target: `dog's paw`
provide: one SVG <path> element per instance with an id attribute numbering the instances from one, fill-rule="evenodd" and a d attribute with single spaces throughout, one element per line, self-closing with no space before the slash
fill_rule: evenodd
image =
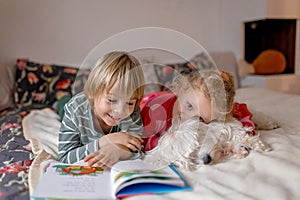
<path id="1" fill-rule="evenodd" d="M 272 151 L 272 148 L 270 147 L 271 146 L 265 143 L 260 140 L 258 141 L 255 143 L 254 142 L 252 149 L 253 147 L 253 150 L 261 153 L 265 152 Z"/>
<path id="2" fill-rule="evenodd" d="M 258 130 L 270 130 L 275 129 L 280 127 L 278 123 L 276 121 L 268 120 L 268 121 L 266 120 L 264 121 L 262 121 L 258 122 L 260 121 L 255 122 L 256 128 Z"/>
<path id="3" fill-rule="evenodd" d="M 278 122 L 270 116 L 267 115 L 261 112 L 256 111 L 252 111 L 253 113 L 253 115 L 252 120 L 255 125 L 257 130 L 270 130 L 275 129 L 280 127 Z"/>

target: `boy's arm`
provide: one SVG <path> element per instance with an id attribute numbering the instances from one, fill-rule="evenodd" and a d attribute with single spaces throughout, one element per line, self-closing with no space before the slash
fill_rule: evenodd
<path id="1" fill-rule="evenodd" d="M 140 113 L 140 109 L 138 106 L 134 111 L 130 117 L 130 120 L 124 123 L 123 127 L 121 127 L 121 131 L 123 132 L 127 132 L 136 134 L 140 136 L 142 136 L 143 130 L 144 130 L 143 126 L 143 122 Z M 143 148 L 142 151 L 132 151 L 132 156 L 130 159 L 142 158 L 144 154 L 143 153 Z M 126 124 L 127 122 L 127 126 Z"/>
<path id="2" fill-rule="evenodd" d="M 125 128 L 125 131 L 122 127 L 122 132 L 128 132 L 138 134 L 140 136 L 142 136 L 143 128 L 143 122 L 140 113 L 140 109 L 139 107 L 135 109 L 133 113 L 132 113 L 128 122 L 124 122 L 127 123 L 128 123 L 129 126 Z"/>
<path id="3" fill-rule="evenodd" d="M 85 156 L 99 149 L 98 142 L 98 140 L 95 140 L 84 145 L 83 145 L 81 139 L 82 141 L 81 135 L 76 123 L 76 115 L 73 111 L 73 109 L 70 105 L 70 107 L 65 106 L 65 112 L 60 129 L 59 135 L 58 148 L 58 157 L 60 162 L 69 163 L 74 163 L 84 159 Z"/>

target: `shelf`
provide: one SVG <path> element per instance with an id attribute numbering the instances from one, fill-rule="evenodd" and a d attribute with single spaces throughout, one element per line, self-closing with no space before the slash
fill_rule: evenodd
<path id="1" fill-rule="evenodd" d="M 283 92 L 293 94 L 300 94 L 300 75 L 294 74 L 278 74 L 274 75 L 249 75 L 244 78 L 241 79 L 240 83 L 241 87 L 260 87 Z"/>

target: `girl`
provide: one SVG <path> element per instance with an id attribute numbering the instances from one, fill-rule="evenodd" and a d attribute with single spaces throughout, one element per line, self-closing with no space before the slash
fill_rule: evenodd
<path id="1" fill-rule="evenodd" d="M 120 160 L 128 159 L 133 157 L 138 157 L 141 150 L 141 136 L 143 129 L 143 124 L 140 115 L 139 104 L 143 96 L 144 90 L 144 77 L 142 69 L 138 60 L 134 57 L 125 52 L 111 52 L 100 58 L 92 70 L 84 87 L 84 92 L 77 94 L 68 102 L 64 108 L 65 112 L 60 129 L 59 138 L 59 161 L 67 163 L 74 163 L 84 159 L 90 166 L 94 165 L 106 168 Z"/>
<path id="2" fill-rule="evenodd" d="M 141 113 L 144 123 L 144 130 L 143 135 L 145 151 L 149 151 L 155 147 L 160 136 L 169 129 L 172 123 L 180 123 L 180 122 L 197 116 L 200 122 L 209 123 L 214 120 L 222 121 L 226 121 L 227 117 L 233 116 L 238 118 L 244 125 L 255 127 L 251 120 L 252 114 L 245 108 L 245 104 L 240 104 L 234 103 L 235 89 L 233 76 L 228 73 L 211 70 L 204 71 L 192 70 L 185 70 L 175 77 L 170 88 L 173 92 L 165 92 L 147 95 L 141 102 Z M 237 111 L 232 112 L 232 108 L 240 109 Z M 242 115 L 240 112 L 243 108 Z"/>

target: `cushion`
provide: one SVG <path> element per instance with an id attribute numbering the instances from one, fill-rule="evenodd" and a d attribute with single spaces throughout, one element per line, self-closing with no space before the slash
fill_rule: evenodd
<path id="1" fill-rule="evenodd" d="M 265 75 L 270 74 L 279 74 L 283 72 L 285 70 L 286 66 L 286 60 L 284 54 L 279 51 L 271 49 L 267 49 L 269 50 L 265 50 L 259 54 L 257 58 L 252 63 L 254 68 L 255 74 Z"/>
<path id="2" fill-rule="evenodd" d="M 156 64 L 154 66 L 156 74 L 162 86 L 161 90 L 164 91 L 164 90 L 168 90 L 173 79 L 177 74 L 184 70 L 188 68 L 201 70 L 204 69 L 215 69 L 215 65 L 211 59 L 206 53 L 202 52 L 202 53 L 196 55 L 189 61 L 180 63 L 168 64 L 164 64 L 160 65 Z"/>
<path id="3" fill-rule="evenodd" d="M 146 95 L 151 93 L 158 92 L 161 90 L 161 86 L 155 71 L 153 64 L 149 62 L 142 64 L 142 67 L 145 79 L 145 87 L 144 94 Z"/>
<path id="4" fill-rule="evenodd" d="M 88 78 L 89 74 L 91 70 L 92 69 L 79 69 L 77 73 L 76 78 L 72 86 L 72 94 L 73 96 L 78 93 L 82 91 L 83 91 L 84 86 Z"/>
<path id="5" fill-rule="evenodd" d="M 14 89 L 15 73 L 15 69 L 8 64 L 6 65 L 1 65 L 0 68 L 0 98 L 1 96 L 0 103 L 0 111 L 6 108 L 14 106 L 13 105 L 13 93 Z"/>
<path id="6" fill-rule="evenodd" d="M 215 69 L 215 65 L 213 61 L 206 53 L 202 52 L 202 53 L 196 55 L 189 61 L 190 63 L 189 67 L 194 67 L 200 70 L 203 69 Z"/>
<path id="7" fill-rule="evenodd" d="M 67 102 L 71 99 L 71 95 L 66 95 L 64 96 L 58 100 L 57 105 L 57 106 L 56 110 L 59 115 L 60 119 L 60 121 L 62 121 L 64 114 L 64 107 Z"/>
<path id="8" fill-rule="evenodd" d="M 235 83 L 235 87 L 237 88 L 240 87 L 240 78 L 239 73 L 240 73 L 238 64 L 236 58 L 235 54 L 231 51 L 213 51 L 215 52 L 210 52 L 209 54 L 216 65 L 218 70 L 220 71 L 224 71 L 228 72 L 234 76 Z"/>
<path id="9" fill-rule="evenodd" d="M 72 95 L 72 84 L 74 83 L 78 69 L 76 68 L 66 66 L 52 65 L 44 64 L 31 61 L 27 59 L 17 59 L 16 70 L 16 77 L 14 97 L 14 103 L 18 106 L 28 105 L 33 104 L 42 104 L 51 106 L 60 99 L 66 95 Z"/>
<path id="10" fill-rule="evenodd" d="M 156 73 L 156 77 L 157 77 L 159 82 L 161 86 L 161 90 L 164 91 L 164 90 L 168 90 L 174 77 L 183 70 L 187 68 L 188 68 L 188 62 L 184 63 L 167 64 L 163 65 L 155 64 L 154 67 Z"/>

